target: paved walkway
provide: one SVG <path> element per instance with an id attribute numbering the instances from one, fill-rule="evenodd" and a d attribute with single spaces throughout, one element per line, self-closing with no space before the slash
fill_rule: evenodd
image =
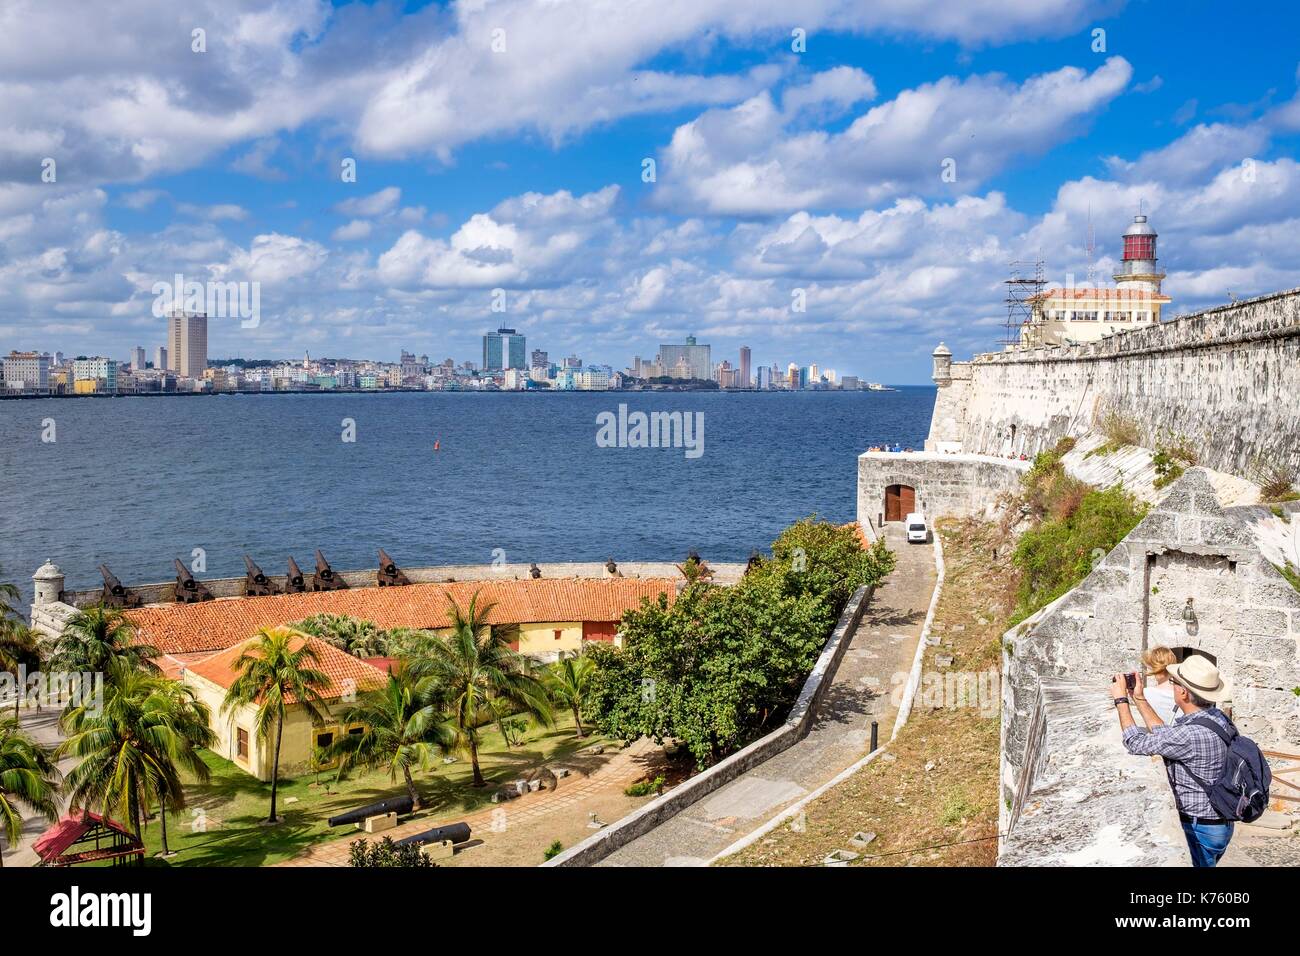
<path id="1" fill-rule="evenodd" d="M 463 821 L 470 825 L 474 836 L 467 850 L 504 825 L 524 824 L 558 812 L 568 810 L 595 795 L 609 791 L 619 792 L 646 774 L 652 757 L 660 750 L 647 737 L 615 753 L 588 775 L 576 774 L 561 779 L 555 791 L 531 793 L 511 801 L 468 814 L 425 817 L 407 822 L 372 838 L 377 839 L 388 836 L 395 840 L 420 833 L 438 826 Z M 350 827 L 339 839 L 313 845 L 297 856 L 276 866 L 348 866 L 349 843 L 367 835 Z M 575 760 L 557 762 L 572 768 Z"/>
<path id="2" fill-rule="evenodd" d="M 886 525 L 886 541 L 899 557 L 897 567 L 886 583 L 877 590 L 852 638 L 808 735 L 786 750 L 713 792 L 648 833 L 615 851 L 598 866 L 702 866 L 719 852 L 831 778 L 869 752 L 871 721 L 878 720 L 880 744 L 887 742 L 897 715 L 891 692 L 895 674 L 907 679 L 936 579 L 932 545 L 907 545 L 901 524 Z"/>

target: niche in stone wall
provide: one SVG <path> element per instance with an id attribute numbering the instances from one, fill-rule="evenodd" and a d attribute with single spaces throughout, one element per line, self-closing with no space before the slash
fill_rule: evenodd
<path id="1" fill-rule="evenodd" d="M 1143 649 L 1163 645 L 1174 649 L 1179 660 L 1192 653 L 1200 653 L 1218 664 L 1226 677 L 1230 677 L 1244 598 L 1242 582 L 1237 572 L 1237 562 L 1225 555 L 1200 554 L 1176 550 L 1147 554 L 1145 609 L 1143 621 Z"/>

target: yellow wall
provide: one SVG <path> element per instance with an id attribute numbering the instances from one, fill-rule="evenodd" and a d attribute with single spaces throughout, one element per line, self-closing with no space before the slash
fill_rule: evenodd
<path id="1" fill-rule="evenodd" d="M 256 707 L 243 705 L 226 713 L 220 712 L 226 689 L 187 670 L 184 681 L 211 710 L 211 728 L 218 739 L 212 750 L 261 780 L 269 780 L 274 758 L 274 731 L 266 741 L 259 740 L 256 731 Z M 331 720 L 322 725 L 314 725 L 307 711 L 299 705 L 289 705 L 281 743 L 280 768 L 283 775 L 301 773 L 310 769 L 310 759 L 317 733 L 333 731 L 336 738 L 348 730 L 337 718 L 352 704 L 335 701 L 327 709 Z M 237 755 L 237 728 L 248 732 L 248 756 L 245 760 Z"/>
<path id="2" fill-rule="evenodd" d="M 98 391 L 98 379 L 82 379 L 75 381 L 74 386 L 75 393 L 82 394 L 94 393 Z"/>
<path id="3" fill-rule="evenodd" d="M 550 622 L 525 624 L 520 626 L 519 652 L 531 656 L 543 656 L 552 655 L 560 651 L 575 652 L 581 650 L 583 628 L 581 622 Z M 561 633 L 560 640 L 555 640 L 555 633 L 558 629 Z"/>

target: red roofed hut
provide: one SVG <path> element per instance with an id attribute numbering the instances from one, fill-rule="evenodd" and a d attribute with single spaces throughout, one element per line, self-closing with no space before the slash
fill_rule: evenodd
<path id="1" fill-rule="evenodd" d="M 116 865 L 133 859 L 137 864 L 143 859 L 145 847 L 127 828 L 113 820 L 89 811 L 83 811 L 78 815 L 66 815 L 40 836 L 33 845 L 42 866 L 65 867 L 79 864 L 110 860 Z"/>

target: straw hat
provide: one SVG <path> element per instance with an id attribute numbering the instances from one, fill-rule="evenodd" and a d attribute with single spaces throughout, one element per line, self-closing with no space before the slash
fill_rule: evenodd
<path id="1" fill-rule="evenodd" d="M 1214 703 L 1222 702 L 1230 696 L 1227 686 L 1223 680 L 1217 667 L 1202 655 L 1191 655 L 1182 662 L 1169 665 L 1167 669 L 1170 678 L 1178 684 L 1191 691 L 1204 700 Z"/>

